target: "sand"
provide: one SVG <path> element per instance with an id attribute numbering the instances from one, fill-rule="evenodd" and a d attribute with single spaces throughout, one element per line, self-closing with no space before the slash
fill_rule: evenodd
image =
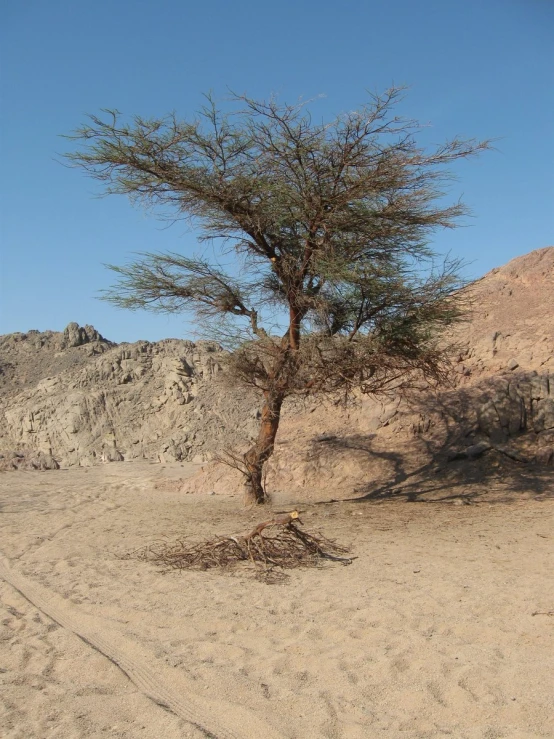
<path id="1" fill-rule="evenodd" d="M 122 557 L 128 552 L 155 539 L 245 532 L 268 513 L 244 508 L 240 498 L 171 492 L 171 480 L 194 472 L 194 467 L 123 463 L 88 469 L 5 473 L 0 476 L 0 666 L 2 735 L 11 739 L 101 737 L 256 739 L 369 739 L 376 737 L 482 739 L 525 739 L 554 736 L 554 594 L 553 497 L 532 494 L 475 505 L 392 501 L 305 504 L 304 525 L 351 546 L 356 560 L 349 566 L 333 563 L 317 569 L 292 571 L 287 581 L 272 585 L 254 580 L 248 571 L 162 573 L 152 564 Z M 277 496 L 275 509 L 289 504 Z"/>

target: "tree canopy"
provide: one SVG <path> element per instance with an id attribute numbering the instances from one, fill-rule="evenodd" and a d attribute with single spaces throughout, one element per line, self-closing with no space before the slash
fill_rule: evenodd
<path id="1" fill-rule="evenodd" d="M 370 95 L 368 103 L 329 122 L 314 122 L 306 103 L 290 105 L 233 95 L 234 108 L 223 113 L 209 95 L 196 118 L 185 122 L 172 115 L 158 119 L 136 117 L 127 123 L 116 110 L 93 116 L 72 136 L 81 146 L 67 158 L 105 185 L 105 192 L 122 194 L 173 219 L 190 218 L 200 232 L 200 239 L 220 245 L 222 259 L 167 253 L 143 254 L 126 266 L 111 266 L 120 279 L 105 297 L 119 307 L 174 312 L 193 310 L 203 325 L 223 326 L 238 339 L 230 361 L 235 377 L 263 392 L 260 433 L 254 445 L 239 462 L 254 499 L 263 502 L 262 467 L 272 453 L 283 401 L 291 393 L 333 392 L 358 387 L 369 394 L 403 386 L 418 377 L 437 381 L 444 377 L 446 354 L 438 342 L 441 330 L 460 317 L 458 261 L 439 265 L 429 240 L 438 228 L 453 228 L 467 211 L 463 203 L 444 204 L 445 187 L 451 178 L 447 165 L 489 149 L 489 142 L 456 138 L 428 151 L 417 144 L 421 125 L 393 114 L 403 90 L 394 87 L 381 95 Z M 220 264 L 233 253 L 238 265 L 229 273 Z"/>

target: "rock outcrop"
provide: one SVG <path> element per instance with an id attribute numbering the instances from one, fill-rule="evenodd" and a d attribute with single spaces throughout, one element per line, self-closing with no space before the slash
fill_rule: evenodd
<path id="1" fill-rule="evenodd" d="M 275 453 L 268 466 L 267 482 L 269 490 L 285 490 L 300 497 L 308 490 L 326 491 L 332 498 L 364 493 L 377 496 L 379 490 L 388 493 L 412 480 L 415 490 L 425 476 L 455 472 L 462 477 L 483 482 L 495 469 L 554 468 L 554 246 L 522 256 L 488 274 L 470 286 L 471 315 L 448 337 L 456 346 L 454 361 L 454 388 L 435 393 L 423 392 L 403 400 L 362 398 L 345 407 L 331 403 L 305 406 L 289 401 L 281 423 Z M 186 482 L 183 489 L 194 491 L 209 489 L 238 492 L 241 477 L 218 465 L 208 465 L 197 478 Z"/>
<path id="2" fill-rule="evenodd" d="M 236 398 L 217 382 L 224 354 L 215 343 L 166 340 L 155 343 L 141 342 L 117 345 L 105 340 L 91 325 L 83 328 L 72 322 L 61 334 L 55 332 L 15 334 L 0 338 L 0 362 L 2 383 L 0 449 L 15 450 L 19 457 L 9 456 L 11 466 L 17 465 L 17 459 L 26 460 L 40 454 L 54 457 L 62 466 L 83 465 L 145 458 L 160 461 L 204 461 L 225 444 L 242 444 L 255 432 L 256 413 L 252 397 L 248 403 L 248 394 Z"/>
<path id="3" fill-rule="evenodd" d="M 424 469 L 463 465 L 468 469 L 490 463 L 554 465 L 554 246 L 533 252 L 489 273 L 471 286 L 472 315 L 450 338 L 456 343 L 455 386 L 437 393 L 421 392 L 401 401 L 397 398 L 383 400 L 360 397 L 347 405 L 287 400 L 273 458 L 268 467 L 268 486 L 301 495 L 307 488 L 324 487 L 329 491 L 366 491 L 379 480 L 395 485 Z M 154 343 L 115 344 L 103 338 L 94 328 L 70 323 L 63 333 L 32 331 L 0 337 L 0 463 L 5 468 L 49 469 L 55 466 L 86 465 L 144 458 L 160 462 L 191 461 L 205 463 L 224 448 L 245 448 L 257 431 L 258 401 L 254 394 L 221 382 L 225 354 L 216 343 L 170 339 Z M 189 490 L 240 489 L 241 479 L 222 465 L 207 464 L 201 476 L 187 484 Z"/>
<path id="4" fill-rule="evenodd" d="M 517 258 L 502 267 L 494 269 L 482 278 L 472 284 L 468 292 L 471 307 L 470 320 L 458 327 L 452 338 L 459 343 L 460 349 L 457 360 L 460 383 L 470 384 L 481 377 L 507 373 L 534 371 L 541 373 L 554 372 L 554 247 L 546 247 Z"/>
<path id="5" fill-rule="evenodd" d="M 81 327 L 75 322 L 71 322 L 65 329 L 60 344 L 60 348 L 64 349 L 72 347 L 77 347 L 94 342 L 100 342 L 111 343 L 106 341 L 93 326 L 87 325 L 85 327 Z"/>

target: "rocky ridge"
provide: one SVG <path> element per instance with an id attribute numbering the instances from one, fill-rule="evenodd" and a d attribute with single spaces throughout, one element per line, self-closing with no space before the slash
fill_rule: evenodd
<path id="1" fill-rule="evenodd" d="M 419 393 L 406 400 L 358 398 L 348 405 L 291 400 L 286 404 L 275 452 L 268 470 L 268 486 L 299 493 L 316 487 L 330 491 L 374 493 L 385 485 L 396 485 L 429 468 L 470 473 L 504 465 L 554 464 L 554 246 L 518 258 L 484 276 L 469 288 L 473 309 L 469 320 L 456 328 L 455 387 L 436 393 Z M 93 327 L 70 324 L 64 332 L 32 332 L 0 337 L 0 448 L 4 448 L 4 467 L 85 465 L 142 458 L 158 461 L 193 461 L 205 463 L 224 447 L 245 447 L 257 430 L 257 402 L 254 396 L 220 382 L 225 355 L 215 343 L 175 340 L 117 345 L 104 339 Z M 240 488 L 240 478 L 221 465 L 211 463 L 183 489 L 227 491 Z"/>
<path id="2" fill-rule="evenodd" d="M 467 321 L 459 325 L 449 338 L 457 347 L 454 359 L 454 387 L 435 392 L 414 393 L 407 399 L 358 397 L 350 405 L 288 403 L 267 473 L 268 490 L 286 490 L 299 497 L 316 490 L 320 496 L 341 498 L 349 495 L 390 496 L 401 490 L 409 497 L 427 488 L 429 479 L 444 479 L 440 488 L 457 489 L 463 481 L 484 485 L 505 475 L 506 479 L 538 469 L 554 470 L 554 247 L 543 248 L 518 258 L 484 276 L 467 289 L 472 309 Z M 183 489 L 193 492 L 207 489 L 238 492 L 241 478 L 220 465 L 211 464 L 196 478 L 183 484 Z"/>
<path id="3" fill-rule="evenodd" d="M 249 404 L 231 396 L 217 381 L 224 355 L 215 343 L 169 339 L 155 343 L 143 342 L 118 345 L 105 339 L 91 327 L 82 328 L 72 322 L 63 333 L 31 331 L 26 334 L 13 334 L 0 338 L 0 411 L 3 421 L 0 431 L 0 448 L 4 449 L 4 467 L 87 466 L 98 463 L 143 458 L 158 461 L 204 461 L 225 443 L 241 443 L 256 430 L 256 410 Z"/>

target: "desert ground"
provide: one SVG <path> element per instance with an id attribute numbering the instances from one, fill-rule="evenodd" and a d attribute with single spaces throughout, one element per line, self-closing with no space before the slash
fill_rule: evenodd
<path id="1" fill-rule="evenodd" d="M 272 510 L 287 510 L 298 502 L 305 530 L 318 531 L 352 548 L 352 565 L 330 562 L 318 568 L 291 570 L 287 579 L 273 585 L 257 580 L 250 566 L 223 573 L 212 570 L 162 573 L 155 565 L 126 555 L 153 540 L 243 533 L 268 516 L 268 509 L 246 508 L 239 496 L 182 493 L 178 482 L 196 470 L 194 465 L 135 462 L 44 472 L 6 472 L 0 475 L 0 582 L 2 621 L 0 643 L 1 723 L 4 737 L 23 739 L 115 737 L 154 739 L 201 738 L 364 739 L 376 737 L 482 739 L 532 739 L 554 736 L 554 596 L 553 497 L 546 484 L 529 484 L 506 496 L 500 488 L 428 502 L 409 502 L 401 497 L 324 502 L 313 496 L 306 502 L 275 495 Z"/>

